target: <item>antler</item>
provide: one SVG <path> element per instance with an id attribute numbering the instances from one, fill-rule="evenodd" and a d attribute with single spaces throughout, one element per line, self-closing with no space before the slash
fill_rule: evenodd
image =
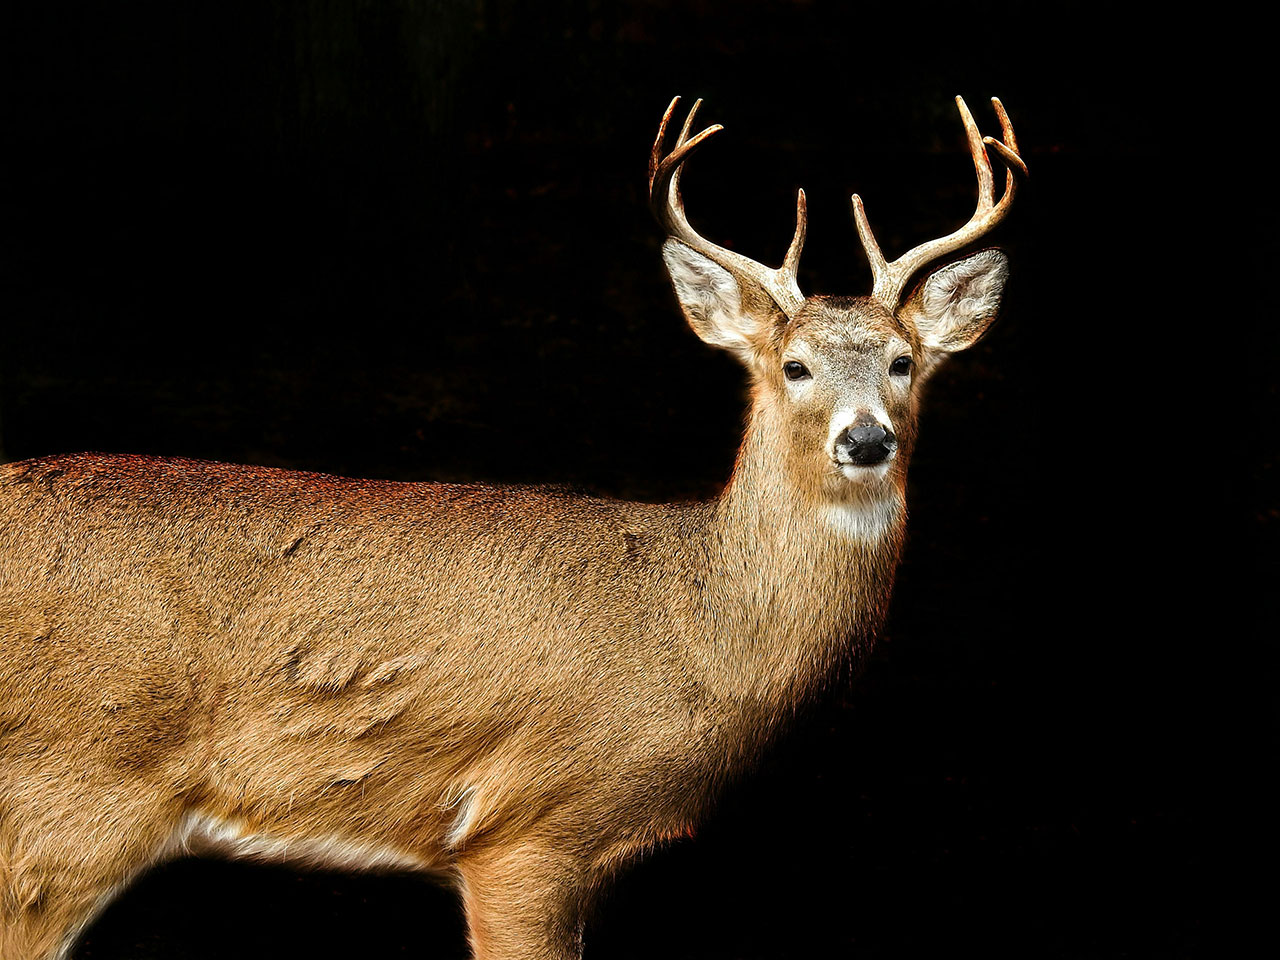
<path id="1" fill-rule="evenodd" d="M 958 249 L 988 233 L 1004 219 L 1014 198 L 1016 185 L 1015 169 L 1024 177 L 1028 177 L 1028 169 L 1018 154 L 1014 129 L 998 97 L 991 100 L 1000 122 L 1005 142 L 981 135 L 973 118 L 962 98 L 957 95 L 956 100 L 966 132 L 978 179 L 979 195 L 975 212 L 969 221 L 957 231 L 913 248 L 892 263 L 887 263 L 869 225 L 861 198 L 855 194 L 852 198 L 856 226 L 873 273 L 873 296 L 891 310 L 895 310 L 906 284 L 921 267 L 946 254 Z M 1006 165 L 1005 189 L 998 203 L 994 202 L 992 170 L 986 149 L 987 144 L 994 148 Z"/>
<path id="2" fill-rule="evenodd" d="M 692 137 L 688 136 L 701 100 L 696 101 L 684 122 L 674 149 L 664 156 L 664 145 L 668 124 L 680 98 L 675 96 L 666 110 L 651 152 L 649 167 L 650 204 L 654 214 L 670 235 L 734 273 L 759 285 L 789 317 L 794 316 L 806 299 L 797 285 L 796 274 L 807 226 L 805 193 L 800 189 L 797 201 L 796 229 L 782 265 L 776 270 L 710 242 L 693 230 L 686 218 L 679 183 L 682 165 L 696 148 L 724 127 L 718 124 L 709 127 Z"/>

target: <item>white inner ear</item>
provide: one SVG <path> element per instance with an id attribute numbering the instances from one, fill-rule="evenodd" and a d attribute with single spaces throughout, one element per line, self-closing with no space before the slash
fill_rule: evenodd
<path id="1" fill-rule="evenodd" d="M 991 249 L 982 251 L 967 258 L 939 269 L 929 276 L 921 289 L 920 304 L 922 313 L 921 332 L 929 345 L 946 349 L 960 349 L 972 343 L 998 311 L 1003 289 L 1008 277 L 1008 258 L 999 250 Z"/>
<path id="2" fill-rule="evenodd" d="M 663 244 L 662 253 L 676 294 L 687 320 L 701 339 L 712 345 L 732 350 L 745 356 L 749 354 L 751 341 L 758 330 L 758 323 L 743 312 L 739 285 L 727 270 L 679 241 L 670 238 Z"/>

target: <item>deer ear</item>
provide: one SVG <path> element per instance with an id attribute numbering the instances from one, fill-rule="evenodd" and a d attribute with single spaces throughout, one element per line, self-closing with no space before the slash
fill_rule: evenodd
<path id="1" fill-rule="evenodd" d="M 947 354 L 968 348 L 982 336 L 996 316 L 1008 274 L 1008 257 L 998 249 L 988 249 L 937 269 L 919 284 L 903 308 L 903 312 L 913 320 L 926 349 L 932 354 Z"/>
<path id="2" fill-rule="evenodd" d="M 761 334 L 771 318 L 754 303 L 750 291 L 745 294 L 735 276 L 717 263 L 676 239 L 666 239 L 662 253 L 676 295 L 686 319 L 697 335 L 706 343 L 730 350 L 746 363 L 750 364 Z"/>

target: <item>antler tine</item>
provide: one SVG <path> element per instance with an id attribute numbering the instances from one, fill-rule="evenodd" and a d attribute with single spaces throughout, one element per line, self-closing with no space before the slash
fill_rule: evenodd
<path id="1" fill-rule="evenodd" d="M 985 212 L 994 206 L 993 183 L 993 174 L 982 136 L 975 121 L 961 96 L 956 96 L 955 101 L 959 110 L 977 175 L 979 189 L 978 210 Z"/>
<path id="2" fill-rule="evenodd" d="M 855 223 L 859 237 L 872 270 L 874 283 L 878 286 L 881 277 L 887 273 L 888 265 L 880 247 L 870 227 L 863 202 L 859 195 L 855 194 L 851 197 L 854 213 Z"/>
<path id="3" fill-rule="evenodd" d="M 780 271 L 788 275 L 794 284 L 798 268 L 799 260 L 807 234 L 807 200 L 803 188 L 798 188 L 797 195 L 796 228 Z"/>
<path id="4" fill-rule="evenodd" d="M 677 143 L 677 147 L 681 145 L 687 141 L 696 115 L 702 103 L 702 99 L 698 98 L 690 109 L 688 114 L 681 128 Z M 678 102 L 679 96 L 674 99 Z"/>
<path id="5" fill-rule="evenodd" d="M 648 179 L 651 195 L 656 174 L 661 161 L 663 148 L 669 121 L 680 99 L 677 95 L 672 100 L 665 111 L 651 151 L 648 167 Z"/>
<path id="6" fill-rule="evenodd" d="M 950 234 L 916 246 L 891 263 L 886 261 L 872 233 L 860 196 L 852 196 L 855 223 L 873 274 L 873 297 L 892 310 L 896 310 L 903 291 L 909 281 L 923 266 L 980 238 L 995 228 L 1008 213 L 1016 191 L 1015 170 L 1023 176 L 1029 176 L 1026 166 L 1018 154 L 1013 127 L 1003 106 L 997 98 L 991 98 L 1006 142 L 982 136 L 962 98 L 956 97 L 978 180 L 978 199 L 974 213 L 964 226 Z M 994 180 L 986 146 L 994 148 L 1006 166 L 1005 188 L 998 202 L 993 199 Z"/>
<path id="7" fill-rule="evenodd" d="M 984 143 L 995 148 L 1007 165 L 1007 188 L 1011 190 L 1014 182 L 1012 168 L 1017 168 L 1025 179 L 1029 177 L 1029 171 L 1017 152 L 1016 138 L 1012 124 L 1004 107 L 998 98 L 992 97 L 992 103 L 1002 128 L 1002 134 L 1007 141 L 1007 145 L 992 137 L 983 137 Z"/>
<path id="8" fill-rule="evenodd" d="M 687 219 L 680 191 L 680 175 L 685 162 L 695 149 L 724 128 L 717 123 L 690 137 L 689 132 L 701 100 L 696 101 L 685 121 L 672 151 L 664 156 L 666 134 L 670 119 L 680 98 L 676 96 L 667 108 L 651 153 L 649 165 L 650 204 L 655 216 L 671 236 L 741 277 L 753 281 L 769 295 L 788 317 L 794 316 L 805 299 L 798 286 L 796 275 L 807 229 L 807 208 L 803 190 L 798 193 L 796 229 L 781 267 L 776 270 L 710 242 L 693 230 Z"/>
<path id="9" fill-rule="evenodd" d="M 669 122 L 681 98 L 677 96 L 672 99 L 665 112 L 650 154 L 648 178 L 651 192 L 658 167 L 663 158 L 663 149 Z M 698 99 L 687 115 L 678 137 L 676 145 L 677 150 L 686 144 L 693 121 L 702 100 Z M 702 132 L 709 133 L 723 129 L 719 124 Z M 678 170 L 675 175 L 678 182 Z"/>
<path id="10" fill-rule="evenodd" d="M 703 102 L 699 97 L 690 109 L 680 130 L 676 143 L 677 151 L 691 140 L 689 136 L 698 110 Z M 680 185 L 682 169 L 682 165 L 677 165 L 672 172 L 670 184 L 670 191 L 673 202 L 683 211 L 683 202 Z M 718 131 L 723 128 L 719 125 L 712 125 L 708 130 Z"/>

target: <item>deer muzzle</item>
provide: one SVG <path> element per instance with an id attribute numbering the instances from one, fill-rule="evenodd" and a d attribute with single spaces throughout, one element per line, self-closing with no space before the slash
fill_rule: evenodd
<path id="1" fill-rule="evenodd" d="M 835 459 L 842 465 L 871 466 L 882 463 L 891 458 L 896 452 L 898 445 L 897 439 L 893 432 L 875 420 L 859 418 L 835 443 Z"/>

